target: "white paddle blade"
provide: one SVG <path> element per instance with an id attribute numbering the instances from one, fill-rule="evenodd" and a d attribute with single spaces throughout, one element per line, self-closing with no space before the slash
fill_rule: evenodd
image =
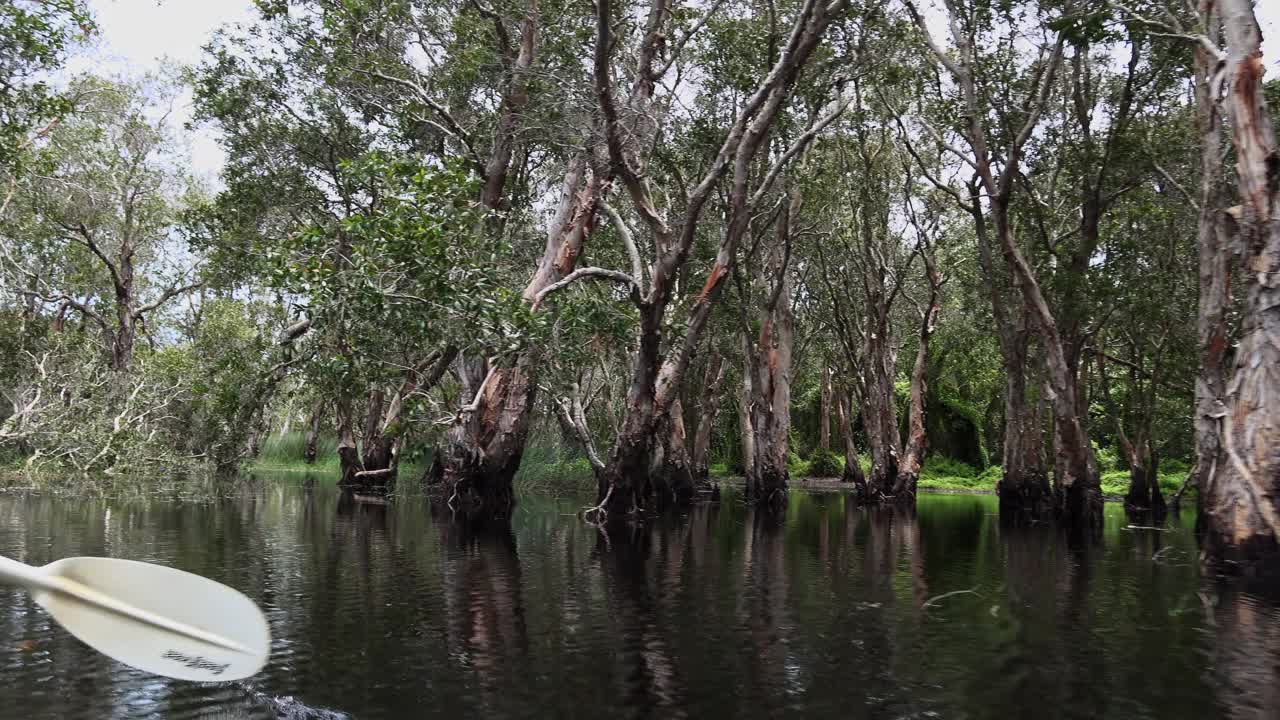
<path id="1" fill-rule="evenodd" d="M 229 681 L 254 675 L 266 662 L 270 648 L 269 629 L 264 615 L 248 597 L 229 587 L 200 576 L 164 566 L 128 560 L 78 556 L 57 561 L 40 569 L 55 582 L 65 582 L 69 590 L 86 590 L 77 597 L 72 593 L 46 589 L 35 593 L 36 600 L 69 632 L 100 652 L 116 660 L 145 671 L 174 678 L 201 681 Z"/>

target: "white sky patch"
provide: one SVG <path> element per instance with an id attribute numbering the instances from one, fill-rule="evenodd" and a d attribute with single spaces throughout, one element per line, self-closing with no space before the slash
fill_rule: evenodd
<path id="1" fill-rule="evenodd" d="M 110 77 L 133 78 L 160 71 L 167 66 L 191 65 L 198 62 L 214 31 L 225 24 L 250 20 L 253 16 L 252 0 L 87 0 L 99 27 L 98 37 L 89 48 L 70 59 L 67 69 L 74 73 L 92 73 Z M 214 181 L 226 158 L 210 129 L 199 129 L 189 136 L 191 169 L 207 180 Z M 192 114 L 191 92 L 186 91 L 178 98 L 174 111 L 175 125 L 179 127 L 190 119 Z"/>

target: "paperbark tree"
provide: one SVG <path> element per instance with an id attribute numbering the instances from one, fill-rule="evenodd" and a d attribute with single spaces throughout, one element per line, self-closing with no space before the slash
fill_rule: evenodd
<path id="1" fill-rule="evenodd" d="M 999 136 L 991 134 L 985 120 L 994 100 L 978 91 L 977 75 L 981 70 L 976 61 L 974 44 L 977 31 L 973 17 L 963 18 L 954 1 L 946 3 L 956 58 L 936 42 L 911 0 L 903 0 L 933 56 L 959 87 L 966 113 L 963 135 L 969 146 L 969 153 L 957 153 L 958 158 L 971 166 L 986 197 L 989 214 L 1000 250 L 1028 314 L 1034 317 L 1038 336 L 1044 348 L 1055 436 L 1054 508 L 1058 518 L 1069 528 L 1092 536 L 1101 530 L 1102 503 L 1099 474 L 1088 434 L 1078 410 L 1077 379 L 1068 364 L 1061 332 L 1036 275 L 1018 243 L 1009 212 L 1014 183 L 1021 166 L 1020 159 L 1027 142 L 1035 130 L 1052 93 L 1057 71 L 1062 62 L 1065 37 L 1063 30 L 1042 46 L 1031 79 L 1031 92 L 1020 106 L 1024 116 L 995 159 L 988 148 Z"/>
<path id="2" fill-rule="evenodd" d="M 925 225 L 918 219 L 912 203 L 908 200 L 908 214 L 919 238 L 917 250 L 923 262 L 928 295 L 925 303 L 915 303 L 920 322 L 917 350 L 910 377 L 908 431 L 902 458 L 891 494 L 901 502 L 913 502 L 928 446 L 928 438 L 925 425 L 925 407 L 928 390 L 927 375 L 930 339 L 934 332 L 941 305 L 941 291 L 944 280 L 936 265 L 931 234 L 936 231 L 936 221 Z"/>
<path id="3" fill-rule="evenodd" d="M 751 387 L 750 397 L 752 444 L 755 455 L 747 476 L 747 496 L 758 501 L 784 502 L 789 476 L 787 461 L 789 446 L 794 323 L 790 270 L 794 228 L 801 205 L 799 192 L 792 192 L 788 207 L 783 209 L 777 222 L 777 233 L 762 274 L 768 295 L 757 311 L 758 336 L 746 345 L 746 366 L 750 369 Z"/>
<path id="4" fill-rule="evenodd" d="M 599 504 L 591 511 L 609 514 L 635 512 L 649 504 L 652 489 L 645 476 L 652 439 L 658 424 L 678 397 L 685 374 L 721 288 L 733 266 L 740 238 L 746 233 L 755 196 L 767 192 L 782 167 L 804 148 L 820 128 L 816 122 L 776 161 L 759 186 L 752 183 L 754 162 L 797 78 L 822 39 L 829 24 L 846 9 L 845 0 L 828 3 L 807 0 L 798 11 L 790 35 L 771 68 L 736 113 L 723 142 L 698 183 L 685 193 L 684 211 L 674 224 L 658 206 L 653 190 L 643 176 L 644 166 L 633 138 L 624 132 L 614 94 L 610 56 L 613 48 L 613 12 L 610 0 L 598 1 L 595 61 L 595 86 L 604 122 L 612 172 L 623 182 L 636 213 L 652 236 L 657 256 L 650 269 L 649 282 L 614 271 L 591 270 L 591 274 L 611 278 L 627 287 L 639 315 L 639 333 L 620 431 L 603 471 L 597 475 Z M 712 192 L 726 176 L 730 177 L 726 229 L 701 291 L 690 307 L 683 335 L 674 337 L 664 358 L 662 336 L 665 314 L 671 301 L 677 276 L 687 263 L 701 217 Z"/>
<path id="5" fill-rule="evenodd" d="M 1244 302 L 1240 336 L 1233 369 L 1218 416 L 1221 426 L 1221 459 L 1212 470 L 1205 492 L 1204 509 L 1207 515 L 1207 545 L 1212 555 L 1225 559 L 1275 565 L 1280 558 L 1280 319 L 1280 155 L 1271 118 L 1265 103 L 1260 29 L 1250 0 L 1221 0 L 1222 18 L 1228 48 L 1222 73 L 1226 89 L 1225 106 L 1232 133 L 1241 203 L 1233 212 L 1239 243 Z M 1220 254 L 1230 248 L 1218 246 Z"/>
<path id="6" fill-rule="evenodd" d="M 708 479 L 711 445 L 716 421 L 722 406 L 721 389 L 726 373 L 726 367 L 722 354 L 713 349 L 708 358 L 701 389 L 700 415 L 696 430 L 692 456 L 692 470 L 695 482 L 704 482 Z"/>

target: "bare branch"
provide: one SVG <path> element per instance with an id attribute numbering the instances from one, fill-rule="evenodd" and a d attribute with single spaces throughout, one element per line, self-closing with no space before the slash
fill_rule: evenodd
<path id="1" fill-rule="evenodd" d="M 151 312 L 178 295 L 189 292 L 202 286 L 200 281 L 183 286 L 174 285 L 164 291 L 157 299 L 138 308 L 133 314 L 134 318 L 140 318 L 145 314 Z"/>
<path id="2" fill-rule="evenodd" d="M 597 267 L 584 267 L 574 271 L 561 280 L 545 287 L 537 293 L 531 306 L 531 310 L 536 310 L 547 296 L 566 287 L 583 278 L 596 278 L 612 280 L 629 287 L 632 302 L 637 304 L 641 303 L 639 286 L 634 278 L 620 271 Z"/>
<path id="3" fill-rule="evenodd" d="M 643 266 L 632 232 L 615 208 L 602 199 L 599 203 L 614 225 L 627 251 L 631 264 L 633 281 L 639 283 L 644 279 Z"/>

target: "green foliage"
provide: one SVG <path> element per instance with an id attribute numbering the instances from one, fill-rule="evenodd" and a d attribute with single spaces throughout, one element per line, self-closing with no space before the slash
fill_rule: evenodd
<path id="1" fill-rule="evenodd" d="M 816 450 L 809 458 L 808 475 L 812 477 L 824 478 L 839 477 L 843 471 L 844 464 L 843 457 L 831 451 Z"/>
<path id="2" fill-rule="evenodd" d="M 1095 457 L 1100 472 L 1105 473 L 1124 469 L 1119 455 L 1113 447 L 1100 448 L 1095 441 L 1094 446 Z"/>
<path id="3" fill-rule="evenodd" d="M 975 468 L 965 463 L 940 456 L 932 453 L 925 461 L 922 474 L 929 474 L 941 476 L 976 478 L 980 475 Z"/>
<path id="4" fill-rule="evenodd" d="M 60 67 L 71 44 L 92 34 L 95 30 L 87 8 L 81 0 L 0 0 L 0 103 L 0 177 L 19 172 L 23 153 L 32 143 L 31 133 L 39 131 L 39 126 L 65 113 L 72 107 L 73 97 L 58 91 L 49 81 L 49 74 Z"/>
<path id="5" fill-rule="evenodd" d="M 801 458 L 794 452 L 789 452 L 787 456 L 787 465 L 789 475 L 793 477 L 806 477 L 812 475 L 809 462 Z"/>
<path id="6" fill-rule="evenodd" d="M 919 487 L 941 489 L 994 490 L 994 484 L 985 485 L 983 481 L 986 473 L 980 474 L 970 465 L 932 453 L 927 459 L 922 469 L 919 481 Z"/>

